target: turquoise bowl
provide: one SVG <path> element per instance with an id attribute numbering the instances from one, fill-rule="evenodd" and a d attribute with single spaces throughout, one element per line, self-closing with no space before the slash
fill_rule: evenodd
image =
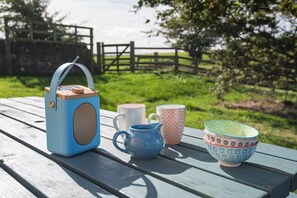
<path id="1" fill-rule="evenodd" d="M 205 122 L 204 127 L 205 125 L 205 132 L 204 141 L 207 146 L 207 149 L 211 156 L 218 160 L 221 165 L 229 167 L 236 167 L 240 166 L 243 161 L 245 161 L 251 157 L 256 149 L 258 141 L 257 142 L 259 132 L 254 128 L 244 124 L 227 120 L 210 120 Z M 220 144 L 216 141 L 210 141 L 205 137 L 212 135 L 217 140 L 225 138 L 225 140 L 235 144 Z M 248 143 L 249 141 L 256 142 L 252 144 L 248 144 L 245 146 L 241 146 L 242 141 Z"/>

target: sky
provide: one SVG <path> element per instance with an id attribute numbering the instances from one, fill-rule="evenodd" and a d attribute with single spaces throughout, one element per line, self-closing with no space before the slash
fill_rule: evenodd
<path id="1" fill-rule="evenodd" d="M 64 20 L 64 24 L 73 24 L 83 26 L 92 27 L 94 32 L 94 42 L 104 42 L 105 44 L 128 43 L 131 41 L 135 41 L 135 47 L 167 47 L 165 40 L 162 36 L 149 38 L 143 31 L 148 31 L 158 26 L 151 24 L 145 24 L 146 19 L 149 18 L 153 19 L 155 15 L 154 9 L 150 9 L 148 8 L 142 9 L 137 13 L 132 12 L 134 6 L 137 2 L 137 0 L 51 0 L 49 3 L 48 10 L 51 14 L 55 11 L 59 11 L 61 15 L 67 15 L 66 19 Z"/>

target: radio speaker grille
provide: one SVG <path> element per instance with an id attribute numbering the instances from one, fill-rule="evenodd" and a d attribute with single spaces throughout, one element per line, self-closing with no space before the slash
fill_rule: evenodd
<path id="1" fill-rule="evenodd" d="M 94 107 L 90 104 L 88 103 L 84 103 L 80 105 L 79 105 L 77 109 L 75 111 L 73 121 L 74 137 L 77 143 L 81 145 L 86 145 L 90 143 L 93 139 L 95 137 L 97 124 L 96 121 L 96 111 Z"/>

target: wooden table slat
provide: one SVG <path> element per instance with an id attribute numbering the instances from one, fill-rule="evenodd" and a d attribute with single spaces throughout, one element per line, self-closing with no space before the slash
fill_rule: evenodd
<path id="1" fill-rule="evenodd" d="M 22 103 L 23 104 L 29 105 L 41 108 L 44 108 L 44 98 L 38 97 L 20 97 L 18 98 L 9 98 L 9 100 L 10 100 Z M 116 113 L 114 112 L 102 109 L 100 109 L 102 115 L 107 116 L 105 117 L 110 117 L 110 118 L 114 117 Z M 0 101 L 1 103 L 1 98 Z"/>
<path id="2" fill-rule="evenodd" d="M 33 194 L 12 177 L 6 172 L 1 168 L 0 169 L 0 197 L 11 197 L 20 198 L 27 197 L 27 198 L 31 197 L 35 197 L 34 194 Z"/>
<path id="3" fill-rule="evenodd" d="M 6 107 L 20 110 L 25 112 L 28 113 L 35 115 L 39 117 L 45 117 L 45 112 L 44 108 L 34 106 L 30 104 L 24 104 L 18 101 L 16 101 L 8 99 L 4 100 L 5 99 L 0 99 L 0 105 L 2 105 Z"/>
<path id="4" fill-rule="evenodd" d="M 66 197 L 74 197 L 78 196 L 87 197 L 94 197 L 98 196 L 107 197 L 114 197 L 113 195 L 76 174 L 69 170 L 60 166 L 54 162 L 43 156 L 37 153 L 16 141 L 0 133 L 0 157 L 4 160 L 4 164 L 7 166 L 19 175 L 26 181 L 41 192 L 46 196 L 51 197 L 56 197 L 62 195 Z"/>
<path id="5" fill-rule="evenodd" d="M 82 175 L 96 183 L 106 185 L 113 189 L 113 193 L 118 192 L 122 193 L 122 196 L 127 196 L 138 197 L 139 195 L 143 196 L 154 197 L 157 195 L 161 196 L 178 197 L 186 196 L 187 197 L 198 197 L 198 196 L 172 185 L 136 170 L 93 152 L 89 151 L 69 158 L 51 154 L 46 147 L 46 134 L 40 130 L 26 126 L 24 124 L 0 115 L 0 124 L 2 130 L 19 140 L 23 141 L 27 144 L 31 145 L 34 149 L 60 164 L 62 164 L 76 173 Z M 13 129 L 9 126 L 14 126 Z"/>

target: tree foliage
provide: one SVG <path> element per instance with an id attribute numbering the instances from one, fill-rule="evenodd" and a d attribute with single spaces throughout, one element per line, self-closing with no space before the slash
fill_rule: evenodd
<path id="1" fill-rule="evenodd" d="M 24 31 L 13 31 L 11 32 L 14 38 L 27 38 L 30 26 L 33 26 L 33 30 L 50 31 L 51 25 L 55 22 L 61 22 L 66 16 L 59 17 L 59 12 L 54 12 L 56 13 L 51 14 L 47 11 L 49 0 L 0 0 L 0 19 L 2 23 L 1 27 L 0 27 L 3 32 L 4 28 L 4 18 L 9 18 L 15 27 L 14 29 L 22 30 Z M 34 38 L 47 40 L 50 35 L 34 33 Z M 57 31 L 63 31 L 62 29 Z"/>
<path id="2" fill-rule="evenodd" d="M 139 0 L 136 9 L 140 9 L 145 6 L 155 8 L 159 8 L 157 12 L 157 21 L 161 27 L 154 32 L 163 34 L 172 45 L 186 49 L 193 56 L 199 57 L 203 51 L 217 45 L 222 48 L 214 52 L 214 57 L 221 62 L 222 73 L 218 78 L 216 92 L 220 98 L 228 91 L 239 84 L 244 83 L 249 83 L 255 85 L 262 83 L 268 84 L 274 89 L 280 83 L 288 84 L 297 81 L 297 3 L 293 0 L 204 0 L 200 1 L 194 0 Z"/>

